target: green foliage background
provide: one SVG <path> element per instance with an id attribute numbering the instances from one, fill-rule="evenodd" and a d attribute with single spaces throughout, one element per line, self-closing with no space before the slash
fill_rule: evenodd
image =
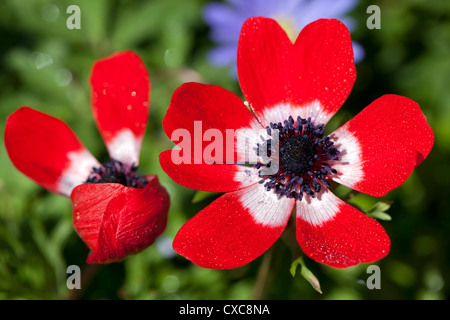
<path id="1" fill-rule="evenodd" d="M 449 299 L 450 162 L 450 2 L 446 0 L 361 1 L 352 14 L 359 24 L 352 36 L 367 50 L 365 60 L 357 66 L 357 79 L 351 95 L 331 125 L 350 118 L 379 96 L 390 93 L 407 96 L 419 103 L 435 133 L 435 145 L 430 155 L 403 185 L 382 198 L 394 202 L 388 212 L 393 220 L 381 222 L 392 239 L 391 254 L 377 263 L 381 270 L 381 290 L 369 290 L 363 283 L 368 277 L 365 265 L 344 269 L 329 268 L 304 257 L 305 263 L 320 281 L 323 294 L 317 293 L 299 273 L 293 278 L 289 271 L 293 259 L 287 246 L 280 239 L 266 255 L 243 267 L 224 271 L 203 269 L 172 253 L 170 244 L 178 229 L 190 218 L 219 195 L 203 194 L 177 185 L 160 168 L 157 154 L 173 146 L 162 130 L 161 123 L 174 90 L 184 82 L 193 81 L 219 85 L 241 95 L 238 84 L 230 78 L 227 70 L 214 68 L 205 57 L 212 44 L 208 38 L 208 29 L 201 17 L 203 0 L 155 0 L 151 1 L 97 0 L 31 0 L 2 0 L 0 6 L 0 130 L 2 137 L 6 118 L 19 107 L 26 105 L 60 118 L 69 125 L 93 154 L 101 161 L 105 160 L 107 153 L 93 120 L 90 107 L 89 73 L 95 60 L 124 49 L 134 50 L 142 57 L 148 69 L 152 84 L 150 120 L 142 149 L 140 170 L 144 173 L 156 173 L 171 195 L 171 207 L 168 228 L 156 244 L 141 253 L 122 262 L 99 267 L 85 265 L 88 250 L 72 227 L 71 202 L 66 198 L 47 192 L 16 170 L 11 163 L 2 143 L 0 147 L 0 299 L 248 299 L 255 298 L 280 299 Z M 79 264 L 84 275 L 93 275 L 80 291 L 73 292 L 66 287 L 66 267 Z M 66 7 L 76 3 L 81 9 L 81 30 L 69 30 L 66 26 Z M 381 9 L 381 30 L 366 29 L 367 7 L 376 3 Z M 367 208 L 380 199 L 359 195 L 351 200 L 354 205 Z"/>

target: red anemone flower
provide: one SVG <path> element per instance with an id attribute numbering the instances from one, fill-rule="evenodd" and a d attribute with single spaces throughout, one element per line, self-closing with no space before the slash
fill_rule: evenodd
<path id="1" fill-rule="evenodd" d="M 175 237 L 173 247 L 180 254 L 199 266 L 218 269 L 239 267 L 255 259 L 266 251 L 280 236 L 287 225 L 292 211 L 296 207 L 296 238 L 305 254 L 318 262 L 339 268 L 375 261 L 387 255 L 390 249 L 390 239 L 381 225 L 336 196 L 329 189 L 331 180 L 372 196 L 382 196 L 403 183 L 417 166 L 427 157 L 433 145 L 434 135 L 417 103 L 407 98 L 395 95 L 385 95 L 374 101 L 348 122 L 329 135 L 324 135 L 325 125 L 343 104 L 350 92 L 356 77 L 350 34 L 343 24 L 333 19 L 320 19 L 306 26 L 293 44 L 276 21 L 256 16 L 247 20 L 243 25 L 239 42 L 237 63 L 240 86 L 251 110 L 234 94 L 218 86 L 193 83 L 184 84 L 175 91 L 163 123 L 165 133 L 184 150 L 169 150 L 160 154 L 160 162 L 163 169 L 174 181 L 188 188 L 213 192 L 226 192 L 184 224 Z M 226 137 L 231 128 L 236 133 L 233 142 L 214 140 L 226 150 L 231 144 L 235 163 L 230 163 L 228 150 L 226 163 L 213 162 L 216 157 L 202 141 L 212 141 L 213 131 Z M 279 135 L 277 160 L 271 152 L 274 146 L 271 137 L 276 129 Z M 190 145 L 185 141 L 180 141 L 180 129 L 190 133 L 194 138 Z M 253 151 L 257 158 L 253 166 L 243 165 Z M 264 161 L 259 152 L 265 144 L 269 161 Z M 278 169 L 269 174 L 266 170 L 275 163 Z M 194 151 L 190 160 L 183 153 L 190 149 Z"/>
<path id="2" fill-rule="evenodd" d="M 91 73 L 92 104 L 95 121 L 106 144 L 111 159 L 101 165 L 83 145 L 65 123 L 58 119 L 27 107 L 20 108 L 7 119 L 4 140 L 10 159 L 17 169 L 48 190 L 71 198 L 73 205 L 73 223 L 78 234 L 91 250 L 87 259 L 87 263 L 108 263 L 121 260 L 148 247 L 165 230 L 169 205 L 169 195 L 160 184 L 156 175 L 136 176 L 141 146 L 148 118 L 150 86 L 149 76 L 141 59 L 136 54 L 127 51 L 115 54 L 96 62 Z"/>

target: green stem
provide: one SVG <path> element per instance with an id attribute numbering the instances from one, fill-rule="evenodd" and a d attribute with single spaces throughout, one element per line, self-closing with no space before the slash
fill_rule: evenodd
<path id="1" fill-rule="evenodd" d="M 255 283 L 255 286 L 252 299 L 255 300 L 259 300 L 264 298 L 266 290 L 272 262 L 273 258 L 273 252 L 274 250 L 272 246 L 264 255 L 262 262 L 259 269 Z"/>
<path id="2" fill-rule="evenodd" d="M 281 237 L 286 244 L 290 249 L 293 257 L 292 260 L 293 261 L 299 257 L 301 257 L 303 252 L 302 253 L 301 247 L 300 247 L 296 238 L 296 222 L 295 209 L 294 212 L 291 216 L 287 226 L 283 233 L 282 233 Z"/>

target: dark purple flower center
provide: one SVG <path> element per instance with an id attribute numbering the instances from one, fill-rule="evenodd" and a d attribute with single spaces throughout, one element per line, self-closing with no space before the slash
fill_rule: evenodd
<path id="1" fill-rule="evenodd" d="M 325 128 L 324 124 L 316 125 L 311 121 L 311 118 L 305 119 L 298 117 L 296 122 L 291 115 L 284 123 L 272 123 L 266 128 L 268 135 L 272 137 L 275 129 L 278 133 L 279 145 L 278 160 L 273 158 L 275 151 L 272 147 L 274 141 L 270 138 L 263 143 L 257 145 L 256 152 L 259 157 L 263 153 L 261 148 L 265 148 L 268 162 L 262 163 L 258 163 L 254 165 L 259 171 L 259 175 L 262 179 L 258 182 L 264 185 L 268 191 L 272 190 L 281 196 L 302 200 L 305 193 L 315 198 L 315 193 L 320 192 L 322 186 L 329 187 L 328 179 L 332 175 L 338 172 L 327 163 L 331 160 L 338 160 L 339 151 L 333 146 L 333 143 L 328 136 L 324 135 Z M 271 174 L 267 174 L 267 170 L 262 170 L 273 167 L 273 161 L 278 161 L 278 172 Z"/>
<path id="2" fill-rule="evenodd" d="M 145 177 L 135 175 L 138 167 L 133 165 L 128 171 L 123 164 L 119 161 L 114 159 L 110 159 L 99 167 L 93 169 L 85 183 L 118 183 L 128 187 L 143 188 L 147 185 L 148 181 Z"/>
<path id="3" fill-rule="evenodd" d="M 314 160 L 314 156 L 317 155 L 317 149 L 315 144 L 307 137 L 300 135 L 295 135 L 286 139 L 280 146 L 281 151 L 280 154 L 280 164 L 286 171 L 299 176 L 305 174 L 311 167 Z"/>

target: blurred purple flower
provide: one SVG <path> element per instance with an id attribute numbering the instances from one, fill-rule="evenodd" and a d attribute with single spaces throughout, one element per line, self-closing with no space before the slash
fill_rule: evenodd
<path id="1" fill-rule="evenodd" d="M 345 24 L 350 31 L 353 31 L 355 27 L 355 21 L 350 17 L 344 16 L 348 13 L 357 5 L 358 0 L 242 0 L 226 0 L 222 3 L 214 2 L 205 5 L 203 13 L 203 17 L 205 21 L 211 29 L 210 39 L 218 45 L 210 51 L 209 59 L 212 64 L 219 67 L 223 67 L 228 66 L 232 68 L 232 76 L 237 77 L 236 61 L 237 47 L 241 27 L 245 21 L 250 17 L 259 16 L 267 17 L 275 19 L 283 28 L 291 39 L 294 41 L 301 29 L 311 22 L 321 18 L 334 18 L 339 20 Z M 356 63 L 360 61 L 364 58 L 364 50 L 360 44 L 353 42 L 354 57 Z"/>

